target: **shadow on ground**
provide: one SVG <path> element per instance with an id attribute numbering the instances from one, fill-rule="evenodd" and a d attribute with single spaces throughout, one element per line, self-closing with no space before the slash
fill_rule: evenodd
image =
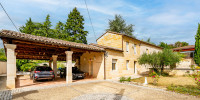
<path id="1" fill-rule="evenodd" d="M 24 97 L 30 94 L 37 93 L 38 93 L 38 90 L 34 90 L 32 91 L 28 91 L 20 93 L 15 94 L 13 95 L 13 99 L 18 99 L 16 98 L 23 97 L 25 100 L 26 98 Z"/>

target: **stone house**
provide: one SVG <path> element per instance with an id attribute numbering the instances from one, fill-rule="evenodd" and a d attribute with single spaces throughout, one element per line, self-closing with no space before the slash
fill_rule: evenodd
<path id="1" fill-rule="evenodd" d="M 105 75 L 106 79 L 110 79 L 125 76 L 129 76 L 134 75 L 141 74 L 149 70 L 149 68 L 148 66 L 140 65 L 138 63 L 138 57 L 144 53 L 148 53 L 157 52 L 162 50 L 162 48 L 152 44 L 139 40 L 131 36 L 119 33 L 113 32 L 107 32 L 101 36 L 97 39 L 97 44 L 89 44 L 91 45 L 99 47 L 104 48 L 106 52 L 105 55 Z"/>
<path id="2" fill-rule="evenodd" d="M 7 88 L 15 88 L 15 79 L 17 78 L 16 71 L 16 59 L 44 60 L 49 60 L 49 66 L 53 68 L 54 73 L 57 73 L 57 61 L 66 61 L 67 72 L 66 79 L 67 84 L 72 82 L 72 61 L 76 62 L 76 66 L 81 70 L 94 78 L 99 79 L 111 79 L 120 77 L 125 76 L 130 76 L 140 74 L 146 71 L 148 71 L 148 67 L 139 65 L 138 62 L 138 57 L 144 53 L 148 53 L 157 52 L 162 50 L 162 48 L 157 46 L 137 39 L 131 36 L 119 33 L 113 32 L 107 32 L 105 33 L 97 39 L 97 44 L 89 44 L 91 45 L 86 44 L 78 43 L 45 37 L 32 35 L 13 31 L 7 30 L 2 30 L 0 33 L 0 37 L 3 41 L 3 42 L 7 56 L 7 66 L 6 64 L 7 72 L 6 70 L 7 76 Z M 59 78 L 56 74 L 54 78 Z"/>

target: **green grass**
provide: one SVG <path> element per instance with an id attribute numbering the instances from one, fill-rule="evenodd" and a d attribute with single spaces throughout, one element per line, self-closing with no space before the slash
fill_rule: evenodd
<path id="1" fill-rule="evenodd" d="M 193 86 L 189 85 L 184 86 L 178 85 L 180 86 L 171 85 L 167 87 L 167 90 L 176 92 L 186 94 L 192 95 L 200 97 L 200 89 L 197 88 L 197 86 Z"/>
<path id="2" fill-rule="evenodd" d="M 188 85 L 196 86 L 195 81 L 193 78 L 189 77 L 178 76 L 170 77 L 163 77 L 161 76 L 158 81 L 157 86 L 161 87 L 165 87 L 163 88 L 167 87 L 172 84 L 177 85 L 185 86 Z M 140 78 L 130 80 L 136 82 L 140 83 L 144 83 L 145 81 L 145 77 L 142 77 Z M 151 77 L 147 77 L 147 80 L 148 84 L 153 84 L 153 78 Z"/>
<path id="3" fill-rule="evenodd" d="M 171 77 L 160 77 L 156 86 L 160 88 L 160 87 L 163 88 L 167 88 L 167 90 L 176 92 L 186 94 L 192 95 L 200 97 L 200 88 L 199 90 L 196 84 L 195 85 L 195 80 L 193 78 L 189 77 L 178 76 L 175 76 Z M 139 78 L 130 80 L 136 82 L 140 83 L 144 83 L 145 79 L 146 78 L 143 77 Z M 149 77 L 147 77 L 148 83 L 148 84 L 153 85 L 153 78 Z"/>

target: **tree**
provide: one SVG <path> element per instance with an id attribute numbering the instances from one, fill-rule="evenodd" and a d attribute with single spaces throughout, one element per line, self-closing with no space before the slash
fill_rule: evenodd
<path id="1" fill-rule="evenodd" d="M 84 31 L 84 22 L 83 24 L 84 19 L 82 15 L 79 14 L 81 13 L 77 10 L 76 6 L 71 13 L 70 11 L 70 15 L 69 13 L 65 28 L 66 32 L 70 35 L 67 37 L 69 41 L 81 43 L 83 43 L 87 44 L 86 36 L 87 36 L 88 31 Z"/>
<path id="2" fill-rule="evenodd" d="M 182 42 L 178 41 L 174 44 L 174 47 L 179 47 L 188 46 L 190 44 L 186 42 Z"/>
<path id="3" fill-rule="evenodd" d="M 196 39 L 195 43 L 195 47 L 194 60 L 197 65 L 200 65 L 200 24 L 198 24 L 198 28 L 197 33 L 195 37 L 195 41 Z"/>
<path id="4" fill-rule="evenodd" d="M 158 56 L 160 56 L 160 62 L 161 74 L 163 71 L 165 66 L 169 66 L 171 70 L 172 69 L 176 67 L 176 63 L 180 62 L 180 61 L 182 57 L 182 55 L 180 55 L 176 52 L 174 52 L 170 49 L 165 49 L 160 53 L 158 53 Z"/>
<path id="5" fill-rule="evenodd" d="M 22 70 L 21 67 L 21 66 L 25 64 L 30 63 L 30 60 L 22 59 L 17 59 L 16 62 L 16 66 L 19 72 L 20 71 Z"/>
<path id="6" fill-rule="evenodd" d="M 0 48 L 0 61 L 6 61 L 8 59 L 6 57 L 4 48 Z"/>
<path id="7" fill-rule="evenodd" d="M 173 44 L 168 44 L 163 42 L 159 42 L 161 43 L 157 46 L 159 46 L 166 49 L 170 49 L 174 48 Z"/>
<path id="8" fill-rule="evenodd" d="M 59 38 L 57 39 L 67 40 L 69 36 L 69 35 L 66 31 L 64 26 L 66 25 L 64 24 L 63 23 L 59 21 L 56 26 L 54 31 L 56 36 L 55 37 Z"/>
<path id="9" fill-rule="evenodd" d="M 50 17 L 49 13 L 46 17 L 45 21 L 42 26 L 42 29 L 41 29 L 43 33 L 42 36 L 48 37 L 52 37 L 53 29 L 52 31 L 51 26 L 52 26 L 50 21 Z"/>
<path id="10" fill-rule="evenodd" d="M 112 31 L 125 34 L 132 36 L 133 36 L 132 32 L 134 32 L 133 27 L 135 25 L 129 24 L 131 25 L 126 25 L 126 23 L 124 19 L 123 19 L 121 15 L 115 15 L 115 19 L 113 20 L 109 20 L 109 29 L 108 27 L 107 31 Z"/>
<path id="11" fill-rule="evenodd" d="M 32 21 L 30 17 L 28 21 L 27 19 L 27 22 L 24 24 L 26 25 L 19 28 L 20 32 L 28 34 L 33 34 L 35 29 L 35 25 Z"/>
<path id="12" fill-rule="evenodd" d="M 176 67 L 176 63 L 177 63 L 181 60 L 182 56 L 177 53 L 172 51 L 173 50 L 167 49 L 165 49 L 161 52 L 154 52 L 150 54 L 148 54 L 144 53 L 144 54 L 140 56 L 138 60 L 139 64 L 146 64 L 150 65 L 153 69 L 157 69 L 155 70 L 161 69 L 161 72 L 162 74 L 165 66 L 169 66 L 172 69 Z"/>

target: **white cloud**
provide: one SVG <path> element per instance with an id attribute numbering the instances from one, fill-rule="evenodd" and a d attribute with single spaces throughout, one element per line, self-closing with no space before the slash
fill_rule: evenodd
<path id="1" fill-rule="evenodd" d="M 40 4 L 53 5 L 58 5 L 61 0 L 21 0 L 21 2 L 27 2 L 32 3 L 30 2 Z"/>
<path id="2" fill-rule="evenodd" d="M 193 18 L 195 18 L 193 17 L 197 15 L 194 13 L 189 13 L 181 14 L 178 12 L 163 12 L 165 13 L 161 13 L 153 15 L 146 19 L 148 20 L 148 21 L 154 24 L 167 25 L 176 25 L 187 24 L 185 23 L 190 22 L 194 20 Z"/>

